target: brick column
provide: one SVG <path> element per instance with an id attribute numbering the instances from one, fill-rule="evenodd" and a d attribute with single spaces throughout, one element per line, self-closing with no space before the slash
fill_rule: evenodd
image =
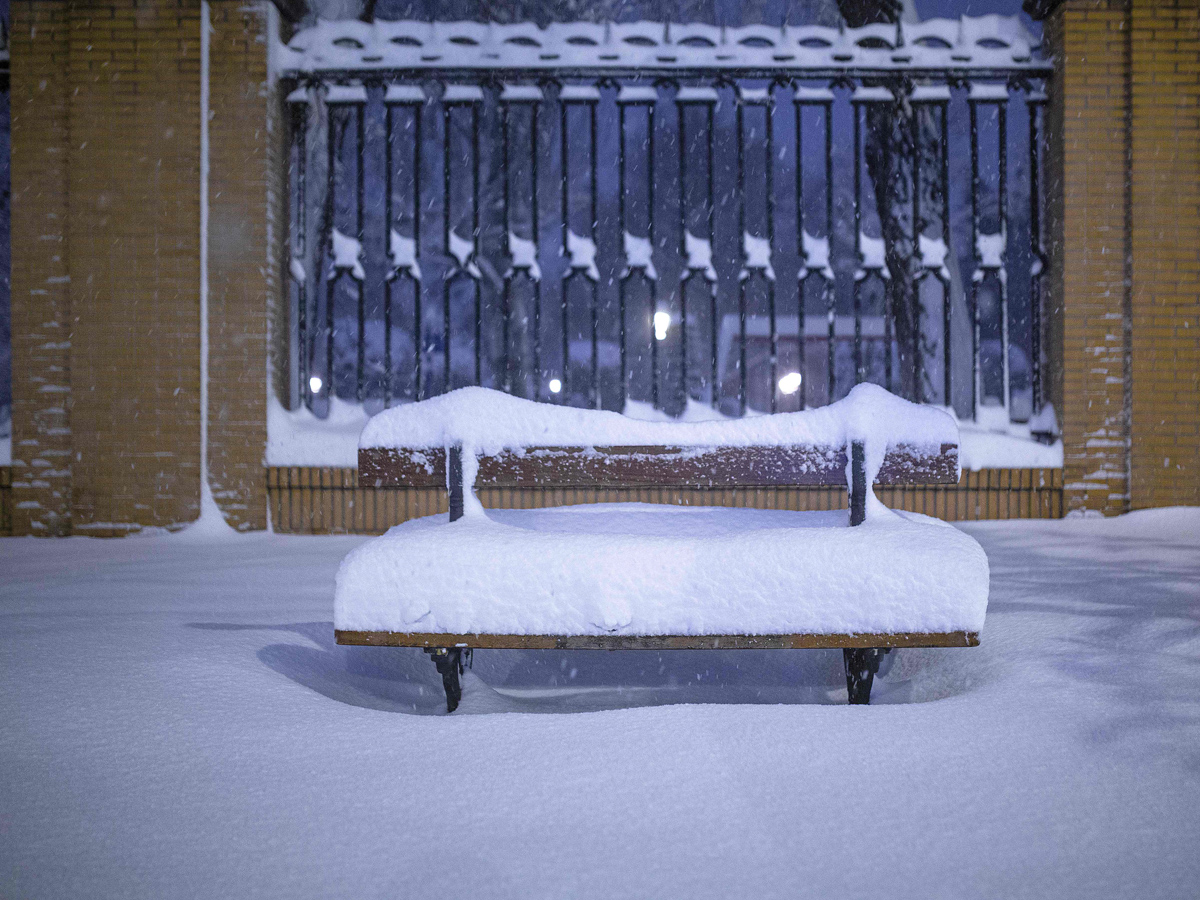
<path id="1" fill-rule="evenodd" d="M 1063 419 L 1065 501 L 1068 510 L 1092 510 L 1114 515 L 1128 508 L 1128 395 L 1131 377 L 1127 367 L 1128 322 L 1128 199 L 1127 178 L 1129 120 L 1128 71 L 1130 53 L 1127 0 L 1066 0 L 1051 11 L 1045 21 L 1046 35 L 1054 57 L 1055 70 L 1047 118 L 1050 153 L 1047 185 L 1053 199 L 1048 212 L 1053 300 L 1049 313 L 1048 340 L 1051 359 L 1061 360 L 1061 373 L 1050 381 L 1051 395 Z"/>
<path id="2" fill-rule="evenodd" d="M 67 245 L 68 201 L 68 4 L 14 0 L 11 6 L 12 205 L 11 209 L 12 273 L 13 464 L 13 534 L 57 535 L 69 533 L 71 525 L 71 436 L 68 411 L 71 394 L 70 350 L 72 337 Z"/>
<path id="3" fill-rule="evenodd" d="M 117 534 L 147 526 L 175 527 L 197 517 L 199 505 L 199 87 L 200 3 L 194 0 L 107 0 L 71 5 L 70 61 L 70 196 L 71 298 L 76 321 L 72 350 L 74 469 L 74 529 L 85 533 Z"/>
<path id="4" fill-rule="evenodd" d="M 14 493 L 16 533 L 122 534 L 148 526 L 179 527 L 198 516 L 200 495 L 200 380 L 201 0 L 102 0 L 92 3 L 25 0 L 13 4 Z M 275 296 L 281 271 L 284 162 L 279 94 L 270 84 L 268 30 L 279 21 L 265 0 L 217 0 L 211 5 L 209 240 L 209 470 L 214 493 L 228 520 L 238 528 L 266 527 L 265 477 L 268 313 L 284 309 Z"/>
<path id="5" fill-rule="evenodd" d="M 214 494 L 228 522 L 239 529 L 266 528 L 265 458 L 269 312 L 278 305 L 280 254 L 283 244 L 283 215 L 277 207 L 283 202 L 286 159 L 280 146 L 284 136 L 278 93 L 270 83 L 268 73 L 268 31 L 278 25 L 273 11 L 266 1 L 217 0 L 211 4 L 209 147 L 210 151 L 208 273 L 209 297 L 209 475 Z"/>
<path id="6" fill-rule="evenodd" d="M 1132 317 L 1132 504 L 1135 508 L 1181 504 L 1200 504 L 1200 0 L 1138 0 L 1132 4 Z"/>

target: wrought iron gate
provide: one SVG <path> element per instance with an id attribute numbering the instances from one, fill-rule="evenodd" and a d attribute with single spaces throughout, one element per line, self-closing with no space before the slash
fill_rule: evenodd
<path id="1" fill-rule="evenodd" d="M 1042 405 L 1042 111 L 1049 67 L 1015 19 L 985 18 L 854 29 L 573 24 L 556 26 L 329 21 L 299 33 L 282 52 L 291 90 L 290 218 L 293 387 L 291 401 L 327 415 L 331 396 L 376 407 L 422 398 L 467 384 L 480 384 L 541 400 L 620 410 L 640 401 L 672 415 L 739 414 L 821 406 L 865 379 L 971 417 L 990 407 L 1024 421 Z M 880 210 L 880 175 L 867 171 L 869 154 L 910 153 L 902 203 Z M 902 123 L 907 139 L 880 143 L 880 122 Z"/>

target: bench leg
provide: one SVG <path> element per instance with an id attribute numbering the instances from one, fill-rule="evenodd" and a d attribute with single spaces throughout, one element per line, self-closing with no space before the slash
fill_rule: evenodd
<path id="1" fill-rule="evenodd" d="M 874 676 L 878 671 L 883 655 L 889 652 L 890 648 L 848 648 L 843 650 L 845 671 L 850 704 L 868 705 Z"/>
<path id="2" fill-rule="evenodd" d="M 462 648 L 426 648 L 425 652 L 431 655 L 438 672 L 442 677 L 447 703 L 447 712 L 452 713 L 458 707 L 462 695 L 461 678 L 462 670 Z"/>

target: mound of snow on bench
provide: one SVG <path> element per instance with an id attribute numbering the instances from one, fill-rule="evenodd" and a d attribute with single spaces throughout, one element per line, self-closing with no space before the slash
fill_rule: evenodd
<path id="1" fill-rule="evenodd" d="M 690 447 L 774 446 L 807 445 L 844 447 L 848 440 L 865 440 L 869 445 L 878 444 L 881 458 L 887 447 L 899 445 L 938 447 L 944 443 L 957 444 L 958 432 L 954 419 L 942 410 L 910 403 L 873 384 L 859 384 L 845 398 L 828 406 L 799 412 L 695 422 L 669 422 L 634 419 L 618 413 L 534 402 L 485 388 L 467 387 L 423 401 L 387 409 L 370 419 L 360 437 L 359 448 L 439 448 L 459 443 L 485 455 L 525 447 L 637 446 L 646 445 Z"/>
<path id="2" fill-rule="evenodd" d="M 350 553 L 337 574 L 334 627 L 343 630 L 462 634 L 640 635 L 815 634 L 980 631 L 986 611 L 989 575 L 986 556 L 973 538 L 940 521 L 916 515 L 886 513 L 851 529 L 844 511 L 812 512 L 667 506 L 652 504 L 596 504 L 540 510 L 493 510 L 452 523 L 443 515 L 409 521 Z"/>

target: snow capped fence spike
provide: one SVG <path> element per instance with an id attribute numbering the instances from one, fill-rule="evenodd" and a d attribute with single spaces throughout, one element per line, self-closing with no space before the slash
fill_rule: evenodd
<path id="1" fill-rule="evenodd" d="M 950 29 L 924 23 L 922 27 L 897 24 L 875 23 L 848 29 L 841 18 L 836 29 L 818 25 L 788 26 L 745 25 L 710 29 L 718 44 L 699 27 L 666 21 L 611 23 L 559 23 L 543 29 L 533 23 L 380 21 L 349 34 L 345 22 L 322 20 L 296 33 L 288 43 L 288 60 L 282 74 L 293 77 L 319 72 L 338 73 L 454 69 L 461 72 L 494 70 L 555 72 L 569 59 L 579 67 L 595 70 L 724 70 L 731 62 L 768 71 L 813 68 L 858 69 L 864 65 L 884 71 L 946 67 L 980 71 L 1002 69 L 1048 71 L 1047 59 L 1031 51 L 1038 41 L 1016 17 L 986 16 L 960 19 L 954 45 L 949 47 Z M 895 55 L 877 51 L 881 41 L 891 50 L 912 50 Z M 913 35 L 934 39 L 914 45 Z"/>

